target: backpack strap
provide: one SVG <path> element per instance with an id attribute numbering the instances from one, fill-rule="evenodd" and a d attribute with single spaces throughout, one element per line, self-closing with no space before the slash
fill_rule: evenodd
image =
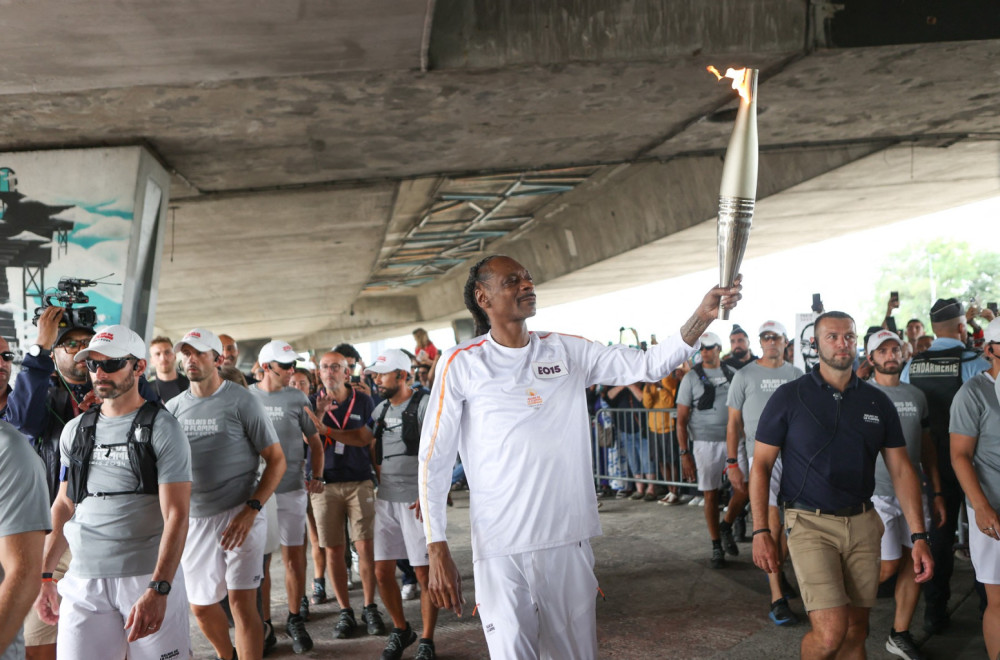
<path id="1" fill-rule="evenodd" d="M 390 404 L 389 400 L 386 399 L 381 413 L 375 425 L 374 433 L 375 441 L 375 459 L 377 465 L 381 465 L 383 460 L 383 435 L 386 427 L 385 420 Z"/>

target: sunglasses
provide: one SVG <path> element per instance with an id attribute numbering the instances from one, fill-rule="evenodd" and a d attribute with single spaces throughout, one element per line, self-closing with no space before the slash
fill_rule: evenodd
<path id="1" fill-rule="evenodd" d="M 89 343 L 89 341 L 68 340 L 59 344 L 58 347 L 64 348 L 68 350 L 78 350 L 86 347 Z"/>
<path id="2" fill-rule="evenodd" d="M 0 352 L 0 358 L 7 362 L 11 362 L 15 359 L 15 354 L 10 351 Z"/>
<path id="3" fill-rule="evenodd" d="M 123 358 L 114 358 L 103 360 L 87 359 L 85 360 L 88 370 L 93 373 L 96 373 L 98 369 L 102 369 L 106 373 L 114 373 L 120 370 L 128 364 L 134 358 L 128 357 Z"/>
<path id="4" fill-rule="evenodd" d="M 780 341 L 781 336 L 776 334 L 765 334 L 760 336 L 760 341 L 763 343 Z"/>
<path id="5" fill-rule="evenodd" d="M 292 370 L 295 366 L 295 362 L 278 362 L 276 361 L 272 363 L 276 365 L 281 369 L 284 370 Z"/>

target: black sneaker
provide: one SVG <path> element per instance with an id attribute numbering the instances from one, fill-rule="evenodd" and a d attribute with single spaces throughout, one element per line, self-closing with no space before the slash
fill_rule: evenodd
<path id="1" fill-rule="evenodd" d="M 420 638 L 416 652 L 414 656 L 414 660 L 434 660 L 436 657 L 435 649 L 433 640 L 425 638 Z"/>
<path id="2" fill-rule="evenodd" d="M 379 613 L 376 604 L 373 603 L 364 607 L 362 615 L 362 619 L 367 623 L 367 635 L 385 635 L 385 626 Z"/>
<path id="3" fill-rule="evenodd" d="M 309 609 L 310 605 L 308 597 L 302 596 L 299 609 L 299 613 L 302 617 L 304 621 L 310 621 L 310 613 Z"/>
<path id="4" fill-rule="evenodd" d="M 277 640 L 272 623 L 268 620 L 263 622 L 264 628 L 264 642 L 263 655 L 267 655 L 274 649 L 277 644 Z"/>
<path id="5" fill-rule="evenodd" d="M 412 629 L 408 621 L 405 629 L 393 628 L 388 637 L 386 646 L 381 656 L 381 660 L 401 660 L 404 649 L 417 641 L 418 636 Z"/>
<path id="6" fill-rule="evenodd" d="M 723 549 L 721 545 L 715 545 L 713 548 L 711 560 L 711 568 L 716 569 L 722 568 L 726 565 Z"/>
<path id="7" fill-rule="evenodd" d="M 747 515 L 745 511 L 741 515 L 737 517 L 733 524 L 733 534 L 737 542 L 743 543 L 748 542 L 751 540 L 746 533 L 746 521 Z"/>
<path id="8" fill-rule="evenodd" d="M 289 615 L 286 626 L 287 633 L 293 639 L 293 651 L 297 654 L 305 653 L 313 648 L 313 641 L 304 626 L 304 618 L 300 615 Z"/>
<path id="9" fill-rule="evenodd" d="M 924 660 L 925 656 L 920 653 L 909 631 L 897 632 L 891 628 L 890 633 L 885 645 L 887 651 L 897 656 L 906 660 Z"/>
<path id="10" fill-rule="evenodd" d="M 340 609 L 339 618 L 335 630 L 335 638 L 340 639 L 346 639 L 357 629 L 357 623 L 354 614 L 353 609 L 350 608 Z"/>
<path id="11" fill-rule="evenodd" d="M 323 604 L 327 602 L 327 596 L 324 583 L 314 579 L 313 584 L 313 588 L 311 601 L 313 605 Z"/>
<path id="12" fill-rule="evenodd" d="M 726 554 L 737 556 L 739 555 L 739 550 L 733 535 L 733 531 L 732 524 L 722 521 L 720 524 L 719 528 L 722 546 Z"/>
<path id="13" fill-rule="evenodd" d="M 769 616 L 772 622 L 779 626 L 785 626 L 797 624 L 799 619 L 790 608 L 788 604 L 787 599 L 783 597 L 771 604 Z"/>

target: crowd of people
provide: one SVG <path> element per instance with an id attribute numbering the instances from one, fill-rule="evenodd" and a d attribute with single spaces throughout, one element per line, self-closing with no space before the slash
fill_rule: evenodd
<path id="1" fill-rule="evenodd" d="M 592 388 L 589 394 L 594 420 L 594 454 L 599 496 L 704 506 L 711 546 L 710 567 L 721 568 L 740 551 L 737 542 L 754 540 L 755 556 L 766 541 L 770 594 L 769 619 L 776 625 L 793 625 L 800 620 L 788 603 L 801 594 L 814 630 L 803 642 L 803 657 L 827 657 L 828 653 L 856 651 L 867 625 L 867 611 L 879 589 L 895 596 L 896 610 L 885 648 L 901 658 L 924 658 L 909 631 L 922 590 L 925 602 L 923 627 L 928 634 L 943 631 L 950 623 L 948 604 L 956 548 L 972 554 L 980 594 L 985 642 L 992 659 L 1000 650 L 1000 592 L 995 592 L 1000 564 L 1000 549 L 989 541 L 996 538 L 996 484 L 1000 482 L 996 425 L 1000 411 L 995 390 L 1000 323 L 989 308 L 965 307 L 955 298 L 938 300 L 929 310 L 929 325 L 913 318 L 898 332 L 892 316 L 899 299 L 891 298 L 884 322 L 859 337 L 852 318 L 842 313 L 821 314 L 814 323 L 816 364 L 808 375 L 791 363 L 789 333 L 779 321 L 767 320 L 758 329 L 759 358 L 751 350 L 748 332 L 735 324 L 724 356 L 721 338 L 711 331 L 701 337 L 699 353 L 661 381 Z M 816 584 L 836 580 L 811 563 L 814 557 L 796 558 L 793 529 L 811 515 L 853 519 L 864 514 L 872 527 L 883 526 L 866 534 L 878 572 L 868 571 L 863 593 L 816 594 Z M 862 412 L 861 422 L 895 418 L 879 446 L 872 441 L 861 455 L 845 455 L 853 429 L 847 404 L 868 385 L 885 395 L 896 412 Z M 753 505 L 752 532 L 746 537 L 742 519 L 749 498 Z M 847 606 L 832 622 L 813 612 Z M 963 508 L 968 522 L 967 543 L 957 536 Z M 798 585 L 783 570 L 790 548 Z M 754 457 L 763 447 L 766 469 L 754 468 Z M 754 501 L 753 474 L 760 485 L 760 501 Z M 905 447 L 906 462 L 888 448 Z M 829 400 L 806 385 L 832 391 Z M 796 446 L 817 434 L 816 445 Z M 825 491 L 821 484 L 825 470 L 831 480 Z M 856 585 L 858 577 L 848 574 L 847 582 Z M 914 470 L 916 491 L 906 466 Z M 796 458 L 786 476 L 789 455 Z M 828 325 L 839 325 L 828 339 Z"/>
<path id="2" fill-rule="evenodd" d="M 596 344 L 574 336 L 527 330 L 536 299 L 530 273 L 510 258 L 491 255 L 471 268 L 464 299 L 477 325 L 476 337 L 441 352 L 418 327 L 413 351 L 387 350 L 366 366 L 355 348 L 345 343 L 308 361 L 281 339 L 263 345 L 249 373 L 239 371 L 239 346 L 231 336 L 196 327 L 175 343 L 163 336 L 146 343 L 126 326 L 76 327 L 62 321 L 62 308 L 50 307 L 40 316 L 38 338 L 24 356 L 15 386 L 0 399 L 0 608 L 1 658 L 189 657 L 191 614 L 219 659 L 263 657 L 279 643 L 271 616 L 270 557 L 280 551 L 288 615 L 283 627 L 296 654 L 313 649 L 308 608 L 335 598 L 339 611 L 332 636 L 385 635 L 383 658 L 435 658 L 434 633 L 439 609 L 463 612 L 462 583 L 447 540 L 447 507 L 458 460 L 469 491 L 477 607 L 492 658 L 594 658 L 597 654 L 594 560 L 589 541 L 600 532 L 594 473 L 612 476 L 596 483 L 599 494 L 665 504 L 702 504 L 715 569 L 739 554 L 738 540 L 752 540 L 754 562 L 769 575 L 768 617 L 778 626 L 798 622 L 788 600 L 801 596 L 812 629 L 802 638 L 802 658 L 847 657 L 861 649 L 879 584 L 895 580 L 896 617 L 885 648 L 902 658 L 921 658 L 909 630 L 923 583 L 926 629 L 946 628 L 958 513 L 966 497 L 970 552 L 983 598 L 985 642 L 991 658 L 1000 653 L 1000 459 L 996 381 L 1000 367 L 1000 320 L 978 329 L 956 299 L 939 300 L 929 312 L 935 339 L 922 347 L 923 325 L 914 320 L 899 334 L 889 320 L 860 340 L 852 317 L 840 312 L 824 312 L 814 321 L 816 367 L 805 374 L 790 363 L 788 330 L 777 320 L 764 321 L 756 333 L 760 357 L 746 329 L 734 326 L 727 350 L 709 326 L 721 309 L 735 308 L 742 286 L 711 289 L 676 336 L 640 349 Z M 420 597 L 420 626 L 407 621 L 402 602 Z M 14 355 L 3 344 L 0 376 L 9 376 Z M 359 617 L 350 600 L 356 574 L 362 599 Z M 312 585 L 308 585 L 307 538 L 312 552 Z"/>

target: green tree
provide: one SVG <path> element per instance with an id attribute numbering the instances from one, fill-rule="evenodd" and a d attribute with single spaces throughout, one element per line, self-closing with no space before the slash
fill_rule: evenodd
<path id="1" fill-rule="evenodd" d="M 879 279 L 871 301 L 865 308 L 867 325 L 881 325 L 890 293 L 897 290 L 900 298 L 900 306 L 893 315 L 900 330 L 904 328 L 907 321 L 912 318 L 923 320 L 929 334 L 929 310 L 937 298 L 955 297 L 967 307 L 970 299 L 975 297 L 982 309 L 989 302 L 1000 302 L 1000 282 L 995 278 L 1000 272 L 1000 253 L 978 249 L 963 241 L 935 239 L 928 241 L 914 242 L 887 257 L 881 266 Z"/>

